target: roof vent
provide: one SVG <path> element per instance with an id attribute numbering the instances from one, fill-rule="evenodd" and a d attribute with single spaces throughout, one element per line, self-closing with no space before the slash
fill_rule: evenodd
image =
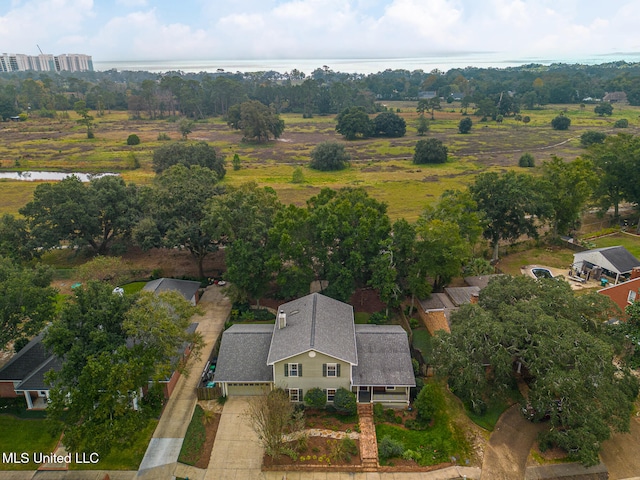
<path id="1" fill-rule="evenodd" d="M 281 329 L 285 328 L 286 326 L 286 313 L 282 310 L 280 310 L 278 316 L 278 328 Z"/>

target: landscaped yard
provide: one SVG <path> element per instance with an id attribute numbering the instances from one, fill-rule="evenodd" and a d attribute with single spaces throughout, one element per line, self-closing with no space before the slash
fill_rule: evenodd
<path id="1" fill-rule="evenodd" d="M 433 347 L 433 338 L 427 330 L 423 328 L 413 329 L 413 340 L 412 338 L 413 347 L 419 350 L 422 354 L 422 355 L 426 362 L 431 356 L 432 351 Z"/>
<path id="2" fill-rule="evenodd" d="M 568 270 L 569 266 L 573 263 L 573 255 L 575 252 L 567 248 L 553 247 L 534 247 L 504 256 L 498 261 L 497 268 L 504 273 L 516 276 L 521 274 L 520 267 L 533 264 L 558 268 Z"/>
<path id="3" fill-rule="evenodd" d="M 429 383 L 436 394 L 429 399 L 434 401 L 434 411 L 431 421 L 427 424 L 422 424 L 416 420 L 416 410 L 409 412 L 398 412 L 393 415 L 376 415 L 376 433 L 379 449 L 381 453 L 381 464 L 410 466 L 411 464 L 425 466 L 451 462 L 453 457 L 464 464 L 468 459 L 471 463 L 471 448 L 464 429 L 459 419 L 461 415 L 459 402 L 448 391 L 442 383 L 431 381 Z M 385 443 L 394 445 L 398 453 L 388 458 L 384 455 Z"/>
<path id="4" fill-rule="evenodd" d="M 199 468 L 207 468 L 209 463 L 210 458 L 221 415 L 220 411 L 208 410 L 204 410 L 200 405 L 196 405 L 193 416 L 188 428 L 179 456 L 178 461 L 185 464 L 195 466 Z"/>

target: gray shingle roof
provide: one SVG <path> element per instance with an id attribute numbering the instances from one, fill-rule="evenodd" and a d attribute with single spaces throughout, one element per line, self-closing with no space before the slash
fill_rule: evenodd
<path id="1" fill-rule="evenodd" d="M 0 370 L 0 380 L 20 381 L 25 379 L 31 372 L 52 355 L 47 352 L 42 340 L 44 333 L 40 333 L 11 358 L 7 364 Z"/>
<path id="2" fill-rule="evenodd" d="M 398 325 L 370 325 L 355 325 L 355 332 L 359 363 L 353 370 L 353 385 L 382 386 L 415 386 L 415 380 L 409 347 L 407 335 L 403 328 Z"/>
<path id="3" fill-rule="evenodd" d="M 449 296 L 453 302 L 456 306 L 460 306 L 464 304 L 470 303 L 472 295 L 477 295 L 481 291 L 480 287 L 474 286 L 468 287 L 451 287 L 445 288 L 445 291 Z"/>
<path id="4" fill-rule="evenodd" d="M 222 337 L 214 379 L 217 382 L 273 382 L 273 368 L 267 365 L 267 358 L 273 332 L 273 325 L 249 325 L 235 324 L 225 331 Z"/>
<path id="5" fill-rule="evenodd" d="M 480 288 L 480 289 L 484 289 L 489 283 L 493 279 L 502 275 L 500 274 L 487 274 L 489 275 L 472 276 L 464 277 L 465 283 L 470 286 L 476 286 Z"/>
<path id="6" fill-rule="evenodd" d="M 584 260 L 612 271 L 615 273 L 628 273 L 635 267 L 640 266 L 640 260 L 636 259 L 624 246 L 614 246 L 594 249 L 574 254 L 574 264 Z"/>
<path id="7" fill-rule="evenodd" d="M 282 305 L 278 310 L 286 313 L 286 327 L 278 329 L 278 322 L 274 327 L 272 341 L 267 362 L 271 366 L 276 362 L 310 350 L 314 350 L 352 364 L 358 364 L 354 328 L 354 319 L 352 306 L 317 293 L 314 293 Z"/>
<path id="8" fill-rule="evenodd" d="M 44 377 L 46 373 L 52 370 L 59 371 L 62 369 L 62 361 L 58 356 L 51 355 L 25 379 L 15 387 L 16 392 L 26 390 L 30 391 L 43 390 L 49 390 L 50 386 L 45 383 Z"/>
<path id="9" fill-rule="evenodd" d="M 190 301 L 200 287 L 200 283 L 195 281 L 182 280 L 169 278 L 161 278 L 149 282 L 143 287 L 142 291 L 150 291 L 157 294 L 166 291 L 177 291 L 183 295 L 185 299 Z"/>

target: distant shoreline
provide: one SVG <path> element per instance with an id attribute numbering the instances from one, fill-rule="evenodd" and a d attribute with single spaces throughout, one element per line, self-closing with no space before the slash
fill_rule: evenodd
<path id="1" fill-rule="evenodd" d="M 624 53 L 598 54 L 568 58 L 527 57 L 518 58 L 502 53 L 471 53 L 418 57 L 396 58 L 363 58 L 291 59 L 183 60 L 93 61 L 95 70 L 104 71 L 115 69 L 119 71 L 145 71 L 155 73 L 178 71 L 188 73 L 213 72 L 222 71 L 231 73 L 244 72 L 274 71 L 284 73 L 296 69 L 307 75 L 311 74 L 315 69 L 327 67 L 335 72 L 365 74 L 379 73 L 387 69 L 395 70 L 402 69 L 411 71 L 420 70 L 428 72 L 435 69 L 446 71 L 456 68 L 474 67 L 483 68 L 504 68 L 535 64 L 550 65 L 556 63 L 594 65 L 619 61 L 640 62 L 640 52 L 628 52 Z"/>

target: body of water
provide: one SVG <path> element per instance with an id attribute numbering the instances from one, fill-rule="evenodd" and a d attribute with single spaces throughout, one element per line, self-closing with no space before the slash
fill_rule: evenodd
<path id="1" fill-rule="evenodd" d="M 546 65 L 560 63 L 593 65 L 623 60 L 629 62 L 640 62 L 640 52 L 623 52 L 603 55 L 605 54 L 568 58 L 528 57 L 516 58 L 500 53 L 473 53 L 442 55 L 414 58 L 319 59 L 268 59 L 246 60 L 165 60 L 143 61 L 94 61 L 95 69 L 101 71 L 113 69 L 119 70 L 159 72 L 178 71 L 190 73 L 223 71 L 232 73 L 241 72 L 274 71 L 284 73 L 296 69 L 308 75 L 315 69 L 327 67 L 336 72 L 356 73 L 365 74 L 376 73 L 389 69 L 423 70 L 427 72 L 437 69 L 443 71 L 470 66 L 484 68 L 502 68 L 519 66 L 534 63 Z"/>
<path id="2" fill-rule="evenodd" d="M 99 178 L 108 175 L 118 175 L 114 173 L 91 174 L 83 173 L 69 173 L 61 172 L 39 171 L 25 171 L 21 172 L 0 172 L 0 179 L 6 179 L 26 181 L 59 181 L 71 176 L 76 176 L 83 182 L 88 182 L 93 178 Z"/>

